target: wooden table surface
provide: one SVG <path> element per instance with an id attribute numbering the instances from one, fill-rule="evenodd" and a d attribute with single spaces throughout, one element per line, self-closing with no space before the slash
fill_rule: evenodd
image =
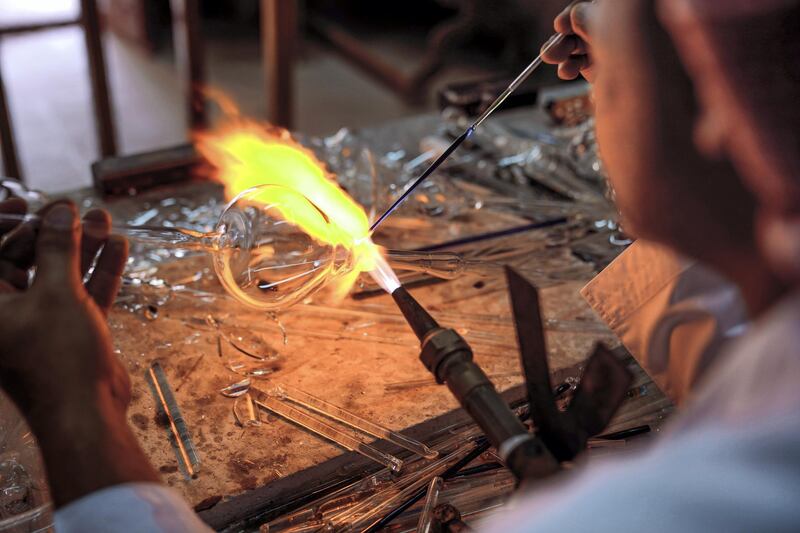
<path id="1" fill-rule="evenodd" d="M 246 308 L 225 295 L 214 275 L 208 255 L 182 257 L 155 258 L 146 279 L 158 281 L 124 289 L 109 319 L 118 355 L 131 373 L 134 392 L 129 418 L 143 448 L 167 484 L 179 490 L 193 506 L 216 496 L 233 497 L 343 454 L 343 450 L 276 416 L 263 416 L 261 426 L 241 428 L 233 415 L 233 400 L 220 395 L 220 389 L 243 378 L 228 368 L 229 361 L 256 363 L 223 340 L 231 337 L 251 351 L 279 355 L 281 368 L 271 376 L 273 382 L 290 384 L 398 431 L 458 407 L 445 387 L 437 387 L 418 359 L 418 342 L 388 295 L 332 302 L 321 296 L 272 316 Z M 542 288 L 542 305 L 546 316 L 551 370 L 570 367 L 584 360 L 597 340 L 616 345 L 616 339 L 597 319 L 577 292 L 596 270 L 573 255 L 568 243 L 582 229 L 560 227 L 529 232 L 514 238 L 514 244 L 527 239 L 531 253 L 513 261 L 515 268 Z M 473 347 L 477 359 L 501 391 L 521 383 L 518 353 L 504 277 L 499 273 L 482 279 L 468 274 L 454 281 L 416 288 L 411 291 L 443 325 L 457 329 Z M 192 480 L 182 471 L 166 426 L 160 421 L 145 374 L 150 363 L 161 361 L 193 438 L 202 465 L 198 477 Z M 410 248 L 438 240 L 511 226 L 522 221 L 484 209 L 471 211 L 450 222 L 433 221 L 436 231 L 403 230 L 402 213 L 398 213 L 401 228 L 389 228 L 382 240 L 395 247 Z M 72 195 L 84 205 L 106 205 L 118 220 L 130 221 L 140 214 L 176 199 L 188 206 L 208 204 L 210 198 L 221 202 L 221 188 L 209 183 L 197 183 L 104 203 L 85 190 Z M 363 134 L 379 152 L 403 142 L 411 150 L 418 146 L 421 133 L 434 126 L 435 118 L 422 118 L 385 126 Z M 432 385 L 387 391 L 387 384 L 426 379 Z M 542 120 L 539 116 L 514 113 L 513 121 Z M 136 266 L 151 252 L 139 246 Z M 170 291 L 158 285 L 162 282 L 186 288 Z M 158 215 L 147 224 L 159 223 Z"/>

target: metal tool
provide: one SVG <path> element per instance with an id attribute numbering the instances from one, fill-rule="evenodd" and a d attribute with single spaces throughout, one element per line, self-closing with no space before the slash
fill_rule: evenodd
<path id="1" fill-rule="evenodd" d="M 459 137 L 454 140 L 451 144 L 416 180 L 409 185 L 401 195 L 370 227 L 370 231 L 374 232 L 377 227 L 428 177 L 467 139 L 471 136 L 474 132 L 493 112 L 497 110 L 514 91 L 521 86 L 543 62 L 543 55 L 562 42 L 567 35 L 560 33 L 556 33 L 548 39 L 542 47 L 540 53 L 509 85 Z M 568 7 L 574 6 L 580 0 L 573 0 Z"/>
<path id="2" fill-rule="evenodd" d="M 482 429 L 505 463 L 518 479 L 545 477 L 558 471 L 558 464 L 537 436 L 528 432 L 520 420 L 502 398 L 484 372 L 473 360 L 472 350 L 463 338 L 454 330 L 441 328 L 436 320 L 401 286 L 392 293 L 393 298 L 421 343 L 420 359 L 440 384 L 445 384 Z"/>
<path id="3" fill-rule="evenodd" d="M 563 413 L 558 409 L 550 378 L 537 289 L 511 269 L 506 270 L 528 394 L 530 415 L 537 433 L 529 433 L 505 402 L 480 367 L 473 361 L 471 348 L 455 330 L 442 328 L 402 286 L 393 292 L 393 298 L 421 343 L 420 359 L 440 384 L 445 384 L 484 432 L 506 465 L 519 480 L 543 478 L 557 471 L 559 462 L 571 460 L 586 447 L 589 437 L 597 434 L 606 426 L 624 398 L 632 377 L 626 367 L 607 349 L 599 344 L 590 358 L 567 411 Z"/>
<path id="4" fill-rule="evenodd" d="M 559 411 L 552 391 L 543 324 L 540 310 L 538 290 L 511 268 L 506 268 L 507 279 L 520 349 L 521 362 L 526 380 L 531 417 L 543 442 L 559 461 L 571 460 L 581 451 L 585 449 L 589 437 L 596 435 L 605 428 L 624 399 L 633 376 L 622 363 L 602 344 L 598 344 L 590 357 L 566 412 Z"/>

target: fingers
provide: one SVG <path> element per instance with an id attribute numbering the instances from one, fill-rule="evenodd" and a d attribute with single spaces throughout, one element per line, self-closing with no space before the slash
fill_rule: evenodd
<path id="1" fill-rule="evenodd" d="M 592 37 L 590 32 L 592 20 L 596 11 L 596 7 L 593 3 L 583 2 L 574 6 L 570 12 L 570 22 L 573 33 L 586 43 L 591 45 Z"/>
<path id="2" fill-rule="evenodd" d="M 561 79 L 568 80 L 572 80 L 576 78 L 591 66 L 588 55 L 580 55 L 576 56 L 573 56 L 559 65 L 558 74 Z"/>
<path id="3" fill-rule="evenodd" d="M 592 81 L 593 76 L 591 52 L 591 40 L 590 27 L 595 7 L 593 3 L 587 2 L 581 2 L 571 7 L 568 7 L 557 16 L 554 22 L 554 27 L 556 31 L 567 35 L 562 41 L 542 54 L 543 61 L 549 64 L 559 64 L 558 74 L 561 79 L 572 80 L 583 74 L 587 80 Z"/>
<path id="4" fill-rule="evenodd" d="M 5 235 L 18 226 L 21 222 L 21 220 L 17 220 L 16 217 L 23 217 L 27 212 L 27 204 L 23 199 L 13 198 L 0 202 L 0 237 Z M 10 218 L 4 218 L 3 215 L 6 215 Z"/>
<path id="5" fill-rule="evenodd" d="M 114 367 L 111 378 L 111 393 L 119 408 L 123 411 L 127 410 L 127 409 L 130 404 L 132 395 L 130 375 L 121 364 L 117 363 Z"/>
<path id="6" fill-rule="evenodd" d="M 80 272 L 79 244 L 81 231 L 75 206 L 71 203 L 57 203 L 45 210 L 35 247 L 37 271 L 34 287 L 41 285 L 57 289 L 63 287 L 73 287 L 81 283 Z"/>
<path id="7" fill-rule="evenodd" d="M 542 58 L 545 63 L 552 64 L 558 64 L 563 62 L 574 54 L 585 54 L 585 43 L 574 35 L 568 35 L 557 45 L 542 53 Z"/>
<path id="8" fill-rule="evenodd" d="M 0 246 L 0 279 L 3 284 L 2 291 L 9 287 L 15 290 L 25 290 L 28 285 L 28 270 L 33 254 L 33 243 L 35 236 L 35 231 L 30 223 L 21 224 L 21 219 L 27 212 L 27 205 L 25 201 L 20 199 L 10 199 L 0 203 L 0 236 L 4 237 Z M 4 219 L 2 215 L 8 215 L 19 219 L 12 218 Z"/>
<path id="9" fill-rule="evenodd" d="M 92 209 L 84 215 L 82 222 L 81 257 L 81 274 L 85 274 L 89 269 L 99 250 L 110 234 L 111 222 L 110 216 L 106 211 L 99 209 Z M 36 231 L 31 223 L 26 223 L 18 227 L 8 235 L 0 248 L 0 261 L 9 261 L 15 266 L 22 269 L 28 269 L 33 265 L 35 254 Z M 43 213 L 54 206 L 50 205 Z"/>
<path id="10" fill-rule="evenodd" d="M 12 264 L 5 262 L 0 262 L 0 282 L 16 290 L 23 290 L 27 289 L 29 280 L 28 275 L 28 271 L 14 267 Z"/>
<path id="11" fill-rule="evenodd" d="M 86 286 L 87 291 L 95 301 L 100 309 L 105 313 L 109 311 L 113 304 L 120 286 L 122 273 L 124 269 L 128 253 L 128 241 L 118 235 L 113 235 L 108 238 L 98 259 L 91 277 Z"/>
<path id="12" fill-rule="evenodd" d="M 0 261 L 8 262 L 17 268 L 26 270 L 32 266 L 35 253 L 35 247 L 36 231 L 32 223 L 26 223 L 15 228 L 12 232 L 8 234 L 0 247 Z"/>
<path id="13" fill-rule="evenodd" d="M 558 14 L 554 20 L 554 30 L 558 33 L 563 33 L 567 35 L 570 35 L 574 33 L 572 26 L 572 21 L 571 14 L 575 6 L 568 6 Z"/>
<path id="14" fill-rule="evenodd" d="M 596 11 L 596 5 L 592 2 L 579 2 L 573 6 L 569 6 L 562 11 L 554 20 L 554 28 L 556 32 L 568 35 L 576 35 L 587 43 L 591 44 L 591 39 L 590 28 L 592 19 Z"/>
<path id="15" fill-rule="evenodd" d="M 86 274 L 91 266 L 99 250 L 109 237 L 111 225 L 111 217 L 105 210 L 99 209 L 92 209 L 85 214 L 82 220 L 82 228 L 81 251 L 80 271 L 82 275 Z"/>

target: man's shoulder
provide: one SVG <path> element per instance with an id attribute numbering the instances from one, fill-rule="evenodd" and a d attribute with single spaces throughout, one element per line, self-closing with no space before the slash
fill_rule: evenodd
<path id="1" fill-rule="evenodd" d="M 700 387 L 693 403 L 702 412 L 711 413 L 743 422 L 763 416 L 769 413 L 796 412 L 800 407 L 800 291 L 787 297 L 756 322 L 745 335 L 730 345 L 726 355 L 718 359 L 706 375 L 708 379 Z"/>

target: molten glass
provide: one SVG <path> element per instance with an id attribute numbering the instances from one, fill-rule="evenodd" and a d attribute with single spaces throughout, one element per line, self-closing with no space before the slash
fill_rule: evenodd
<path id="1" fill-rule="evenodd" d="M 401 286 L 392 268 L 419 272 L 445 279 L 453 279 L 467 272 L 480 275 L 496 274 L 498 265 L 488 262 L 468 260 L 452 252 L 414 252 L 382 250 L 367 237 L 356 242 L 343 238 L 340 228 L 333 223 L 330 216 L 303 195 L 281 186 L 264 185 L 243 191 L 229 203 L 220 217 L 214 231 L 205 233 L 177 227 L 114 225 L 113 230 L 141 243 L 174 249 L 202 250 L 211 253 L 216 274 L 226 291 L 242 303 L 263 310 L 283 309 L 301 301 L 327 285 L 333 285 L 337 290 L 337 296 L 344 296 L 358 275 L 366 271 L 389 294 Z M 38 215 L 0 214 L 0 219 L 39 223 Z"/>
<path id="2" fill-rule="evenodd" d="M 302 300 L 328 283 L 365 272 L 377 271 L 381 274 L 377 279 L 382 286 L 396 284 L 394 288 L 384 287 L 390 291 L 400 285 L 391 269 L 387 267 L 379 249 L 367 238 L 354 243 L 331 219 L 328 214 L 304 196 L 284 187 L 265 185 L 246 190 L 235 197 L 222 214 L 216 229 L 213 246 L 215 271 L 226 290 L 244 303 L 260 309 L 275 309 L 287 307 Z"/>
<path id="3" fill-rule="evenodd" d="M 296 141 L 287 130 L 252 120 L 240 115 L 233 105 L 227 102 L 226 120 L 215 130 L 196 134 L 196 148 L 214 169 L 215 178 L 225 186 L 226 198 L 233 200 L 221 222 L 236 229 L 242 223 L 240 210 L 235 204 L 246 204 L 250 209 L 244 217 L 252 217 L 260 209 L 262 218 L 266 221 L 263 230 L 252 231 L 256 242 L 262 237 L 256 233 L 285 232 L 284 243 L 277 243 L 295 257 L 301 255 L 300 247 L 315 243 L 326 249 L 315 251 L 333 259 L 319 259 L 309 252 L 309 263 L 297 263 L 295 278 L 261 282 L 272 291 L 281 285 L 294 286 L 301 284 L 313 291 L 314 280 L 335 278 L 338 295 L 345 296 L 361 272 L 376 272 L 376 281 L 390 292 L 399 285 L 378 248 L 372 243 L 368 217 L 364 209 L 340 187 L 335 178 L 311 151 Z M 284 223 L 304 234 L 293 250 L 287 242 L 293 238 Z M 241 286 L 241 280 L 232 281 L 229 276 L 222 278 L 227 288 Z M 262 261 L 275 270 L 270 258 L 258 258 L 250 254 L 248 259 L 257 262 Z M 251 304 L 256 292 L 248 288 L 245 301 Z M 276 227 L 271 227 L 271 221 L 281 221 Z M 289 273 L 289 263 L 280 269 Z M 304 291 L 298 291 L 299 299 L 304 296 Z M 331 276 L 333 270 L 342 275 Z"/>

